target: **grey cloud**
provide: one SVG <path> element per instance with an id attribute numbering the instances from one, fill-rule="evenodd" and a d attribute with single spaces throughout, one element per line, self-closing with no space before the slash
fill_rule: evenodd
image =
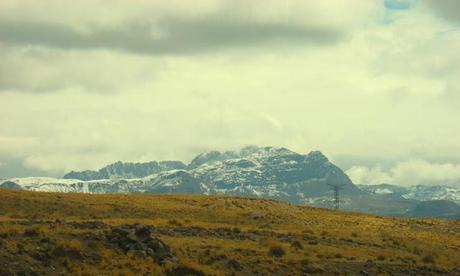
<path id="1" fill-rule="evenodd" d="M 52 82 L 48 82 L 46 78 L 38 80 L 32 80 L 26 77 L 24 73 L 25 69 L 21 66 L 10 66 L 11 64 L 6 63 L 0 64 L 0 93 L 8 91 L 31 91 L 41 93 L 53 92 L 68 87 L 68 81 L 56 80 Z"/>
<path id="2" fill-rule="evenodd" d="M 0 179 L 5 179 L 17 177 L 41 176 L 53 176 L 55 177 L 60 175 L 62 171 L 52 172 L 46 171 L 35 168 L 30 167 L 25 165 L 25 161 L 23 158 L 10 156 L 0 156 Z"/>
<path id="3" fill-rule="evenodd" d="M 80 91 L 101 94 L 111 94 L 129 90 L 133 84 L 141 86 L 154 83 L 157 73 L 165 69 L 164 63 L 158 62 L 154 59 L 143 55 L 128 55 L 118 52 L 109 51 L 85 50 L 70 50 L 42 47 L 17 47 L 0 43 L 0 88 L 0 92 L 51 93 L 61 92 L 65 90 Z"/>
<path id="4" fill-rule="evenodd" d="M 78 87 L 85 91 L 100 93 L 111 93 L 123 90 L 122 84 L 111 82 L 111 79 L 123 76 L 131 84 L 153 79 L 151 74 L 161 69 L 159 65 L 148 69 L 142 68 L 144 61 L 134 61 L 137 66 L 132 70 L 135 74 L 126 75 L 122 68 L 117 68 L 119 56 L 102 63 L 90 58 L 77 59 L 69 57 L 70 50 L 84 51 L 105 49 L 151 56 L 174 55 L 188 55 L 212 53 L 224 50 L 274 43 L 279 46 L 302 46 L 306 44 L 325 44 L 336 43 L 345 37 L 344 33 L 334 29 L 315 27 L 300 27 L 285 25 L 256 23 L 250 20 L 222 19 L 214 16 L 199 19 L 165 18 L 155 23 L 145 21 L 127 24 L 121 27 L 105 28 L 95 27 L 89 28 L 89 32 L 77 30 L 67 25 L 40 21 L 17 21 L 0 19 L 0 47 L 9 51 L 0 53 L 0 59 L 4 59 L 0 66 L 0 91 L 53 92 L 72 87 Z M 148 71 L 152 72 L 146 79 L 141 75 Z M 43 48 L 27 47 L 32 45 L 45 47 Z M 99 78 L 93 78 L 93 74 L 98 74 Z M 109 70 L 100 70 L 102 67 Z"/>
<path id="5" fill-rule="evenodd" d="M 298 44 L 325 44 L 336 43 L 345 35 L 338 30 L 318 27 L 302 27 L 273 24 L 263 24 L 255 22 L 212 17 L 197 19 L 166 18 L 154 24 L 146 22 L 129 24 L 122 27 L 109 29 L 95 28 L 88 33 L 80 32 L 68 26 L 43 22 L 9 21 L 4 20 L 0 21 L 0 42 L 16 45 L 38 45 L 66 49 L 114 49 L 143 54 L 191 54 L 209 52 L 232 47 L 256 45 L 265 43 Z M 153 33 L 159 31 L 158 36 Z"/>
<path id="6" fill-rule="evenodd" d="M 450 21 L 454 21 L 456 23 L 460 23 L 460 1 L 456 0 L 424 0 L 425 4 L 433 11 L 439 16 L 446 19 Z"/>

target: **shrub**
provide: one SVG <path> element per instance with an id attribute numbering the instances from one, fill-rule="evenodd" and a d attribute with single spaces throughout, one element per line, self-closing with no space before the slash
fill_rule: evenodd
<path id="1" fill-rule="evenodd" d="M 233 233 L 241 233 L 241 229 L 237 227 L 235 227 L 231 230 L 233 230 Z"/>
<path id="2" fill-rule="evenodd" d="M 269 249 L 269 254 L 272 256 L 277 257 L 281 257 L 286 254 L 285 249 L 280 245 L 272 245 Z"/>
<path id="3" fill-rule="evenodd" d="M 324 272 L 322 268 L 316 264 L 308 264 L 310 265 L 306 265 L 303 269 L 304 272 L 308 273 L 317 274 L 322 274 L 320 273 Z"/>
<path id="4" fill-rule="evenodd" d="M 34 226 L 34 227 L 29 228 L 24 231 L 24 235 L 30 237 L 37 237 L 45 233 L 44 229 L 42 227 L 38 226 Z"/>
<path id="5" fill-rule="evenodd" d="M 77 251 L 81 251 L 82 249 L 82 245 L 80 241 L 76 239 L 71 239 L 70 242 L 69 240 L 65 246 L 67 249 Z"/>
<path id="6" fill-rule="evenodd" d="M 242 265 L 236 260 L 234 259 L 232 259 L 227 262 L 227 267 L 228 267 L 235 270 L 239 271 L 243 269 Z"/>
<path id="7" fill-rule="evenodd" d="M 303 246 L 301 242 L 297 240 L 296 240 L 291 243 L 291 247 L 298 250 L 301 249 L 303 249 Z"/>
<path id="8" fill-rule="evenodd" d="M 178 226 L 182 226 L 182 225 L 179 221 L 175 219 L 172 219 L 168 221 L 168 224 L 171 225 Z"/>
<path id="9" fill-rule="evenodd" d="M 436 257 L 434 255 L 430 254 L 425 256 L 424 256 L 422 260 L 425 263 L 429 263 L 434 264 L 436 260 Z"/>
<path id="10" fill-rule="evenodd" d="M 308 259 L 305 259 L 301 260 L 301 265 L 304 266 L 308 266 L 310 264 L 310 260 Z"/>

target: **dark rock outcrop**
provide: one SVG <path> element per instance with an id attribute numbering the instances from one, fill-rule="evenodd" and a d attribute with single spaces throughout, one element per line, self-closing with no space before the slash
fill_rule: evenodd
<path id="1" fill-rule="evenodd" d="M 115 244 L 128 255 L 143 258 L 149 256 L 153 258 L 157 263 L 162 264 L 168 261 L 173 264 L 177 264 L 177 259 L 173 254 L 169 246 L 168 246 L 161 240 L 154 235 L 154 229 L 148 226 L 137 224 L 135 225 L 125 225 L 113 228 L 107 236 L 108 241 Z"/>

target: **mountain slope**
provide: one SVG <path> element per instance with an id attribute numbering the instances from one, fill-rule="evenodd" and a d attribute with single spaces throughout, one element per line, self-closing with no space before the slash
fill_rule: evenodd
<path id="1" fill-rule="evenodd" d="M 434 216 L 443 218 L 456 219 L 460 219 L 460 205 L 457 204 L 451 201 L 443 200 L 433 200 L 431 201 L 424 201 L 420 202 L 416 205 L 414 209 L 408 211 L 406 215 L 412 217 L 432 217 Z"/>
<path id="2" fill-rule="evenodd" d="M 0 187 L 1 189 L 18 190 L 22 190 L 22 186 L 12 181 L 6 181 L 2 183 L 1 182 Z"/>
<path id="3" fill-rule="evenodd" d="M 295 203 L 299 203 L 310 197 L 329 195 L 331 188 L 328 184 L 340 183 L 343 187 L 343 194 L 361 194 L 360 190 L 356 187 L 342 170 L 333 164 L 319 151 L 313 151 L 306 155 L 296 153 L 284 148 L 262 147 L 247 147 L 238 152 L 217 154 L 213 151 L 212 156 L 226 156 L 225 160 L 218 161 L 213 158 L 210 163 L 206 162 L 190 171 L 195 177 L 212 184 L 216 192 L 222 194 L 254 196 L 258 197 L 283 199 Z"/>

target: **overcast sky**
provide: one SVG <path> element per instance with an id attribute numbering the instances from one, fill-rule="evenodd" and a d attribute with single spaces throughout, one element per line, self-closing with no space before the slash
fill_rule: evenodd
<path id="1" fill-rule="evenodd" d="M 68 170 L 95 169 L 118 160 L 141 161 L 176 159 L 187 162 L 200 152 L 212 149 L 230 150 L 249 145 L 283 146 L 300 153 L 319 149 L 349 174 L 355 183 L 437 184 L 460 185 L 460 0 L 383 1 L 361 0 L 284 1 L 274 0 L 196 0 L 192 1 L 64 0 L 0 0 L 0 178 L 35 175 L 60 176 Z"/>

